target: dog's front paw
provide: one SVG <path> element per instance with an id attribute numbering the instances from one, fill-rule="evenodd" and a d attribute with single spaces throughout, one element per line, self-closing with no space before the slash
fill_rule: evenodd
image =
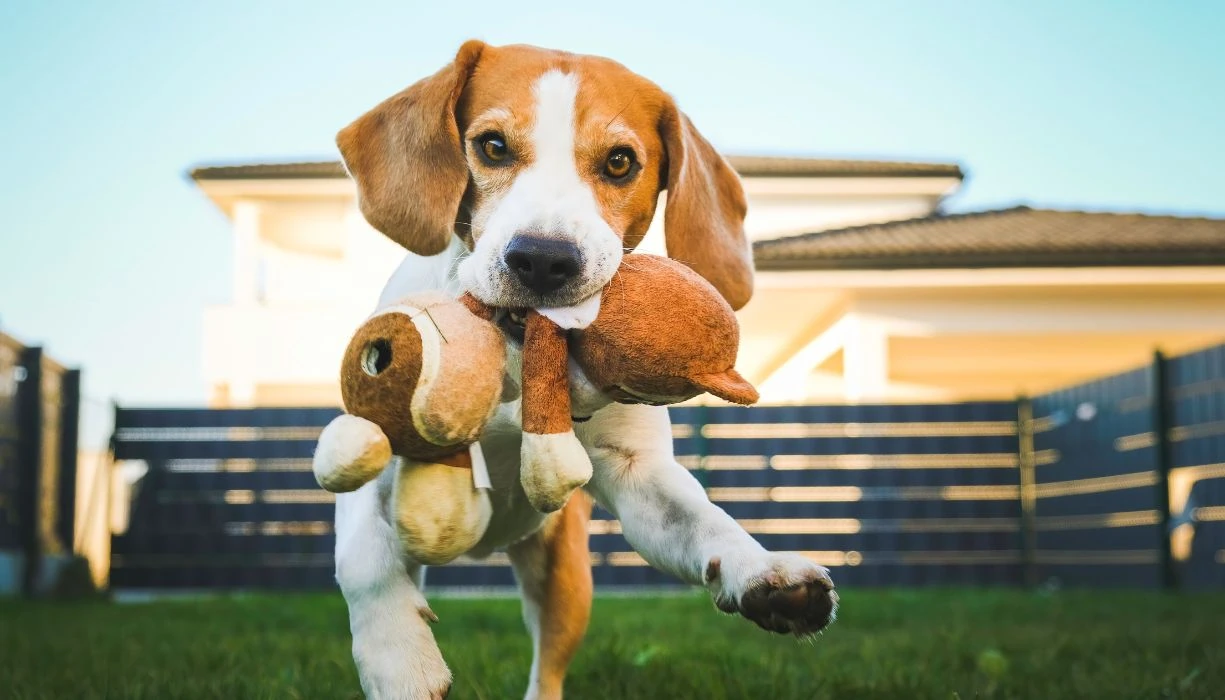
<path id="1" fill-rule="evenodd" d="M 451 682 L 449 681 L 437 689 L 422 688 L 418 690 L 402 691 L 393 688 L 386 692 L 375 688 L 365 693 L 368 700 L 381 700 L 385 698 L 389 700 L 445 700 L 449 697 L 451 689 Z"/>
<path id="2" fill-rule="evenodd" d="M 835 619 L 838 602 L 838 596 L 828 570 L 795 553 L 769 553 L 740 560 L 735 557 L 713 557 L 707 564 L 705 579 L 717 607 L 725 613 L 742 615 L 767 631 L 804 637 L 819 633 Z"/>
<path id="3" fill-rule="evenodd" d="M 399 656 L 415 651 L 392 646 L 383 649 L 363 651 L 360 645 L 354 644 L 354 655 L 365 697 L 369 700 L 444 700 L 449 695 L 452 685 L 452 675 L 435 648 L 414 658 Z"/>

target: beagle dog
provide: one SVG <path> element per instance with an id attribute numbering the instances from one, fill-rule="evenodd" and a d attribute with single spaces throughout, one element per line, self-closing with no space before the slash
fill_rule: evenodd
<path id="1" fill-rule="evenodd" d="M 411 251 L 387 284 L 379 305 L 427 288 L 471 293 L 494 306 L 567 309 L 582 318 L 585 302 L 611 281 L 623 254 L 639 244 L 651 223 L 660 193 L 667 190 L 664 218 L 667 253 L 707 278 L 738 309 L 752 294 L 752 257 L 743 229 L 746 201 L 737 175 L 661 88 L 613 61 L 520 45 L 493 47 L 476 40 L 465 43 L 450 64 L 378 105 L 338 133 L 337 145 L 358 190 L 361 211 L 372 226 Z M 593 591 L 587 530 L 593 499 L 619 519 L 626 540 L 650 565 L 709 591 L 718 610 L 744 616 L 766 630 L 803 637 L 817 633 L 833 619 L 838 599 L 827 571 L 798 553 L 769 553 L 708 498 L 696 480 L 675 460 L 666 408 L 611 403 L 572 366 L 571 379 L 577 435 L 595 467 L 593 479 L 561 511 L 545 516 L 531 509 L 519 485 L 519 401 L 504 403 L 481 440 L 489 471 L 494 514 L 483 538 L 469 554 L 478 558 L 505 549 L 520 585 L 523 615 L 535 647 L 526 698 L 561 698 L 566 670 L 587 628 Z M 453 679 L 428 626 L 436 620 L 423 595 L 424 569 L 403 553 L 389 512 L 394 469 L 386 469 L 378 479 L 336 498 L 336 575 L 349 609 L 354 658 L 365 694 L 372 698 L 444 698 Z M 508 316 L 508 381 L 517 382 L 520 346 L 515 340 L 515 320 Z"/>

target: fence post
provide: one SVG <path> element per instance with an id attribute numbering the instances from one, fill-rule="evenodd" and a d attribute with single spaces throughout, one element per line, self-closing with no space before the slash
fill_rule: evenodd
<path id="1" fill-rule="evenodd" d="M 694 407 L 693 418 L 693 439 L 694 451 L 697 458 L 697 468 L 692 472 L 704 490 L 708 487 L 708 476 L 706 467 L 707 449 L 707 438 L 703 431 L 707 423 L 707 405 L 699 404 Z"/>
<path id="2" fill-rule="evenodd" d="M 1036 465 L 1033 432 L 1033 409 L 1032 400 L 1025 396 L 1017 398 L 1017 421 L 1019 478 L 1020 532 L 1022 564 L 1022 579 L 1025 586 L 1035 586 L 1037 582 L 1035 511 L 1036 507 Z"/>
<path id="3" fill-rule="evenodd" d="M 39 520 L 42 467 L 43 422 L 42 379 L 42 348 L 28 347 L 21 351 L 19 363 L 23 371 L 16 395 L 16 416 L 18 440 L 17 473 L 18 487 L 16 492 L 19 537 L 23 558 L 21 586 L 23 595 L 34 596 L 41 560 Z"/>
<path id="4" fill-rule="evenodd" d="M 1155 453 L 1157 480 L 1156 502 L 1158 507 L 1160 520 L 1160 559 L 1163 586 L 1168 589 L 1178 588 L 1178 572 L 1173 558 L 1170 526 L 1172 518 L 1169 485 L 1169 475 L 1173 465 L 1173 446 L 1170 438 L 1171 428 L 1172 395 L 1168 373 L 1168 361 L 1161 350 L 1155 350 L 1152 363 L 1152 428 L 1155 440 Z"/>
<path id="5" fill-rule="evenodd" d="M 69 554 L 75 552 L 76 494 L 76 483 L 78 464 L 79 423 L 80 415 L 80 391 L 81 373 L 79 369 L 64 371 L 61 382 L 59 478 L 57 498 L 57 535 Z"/>

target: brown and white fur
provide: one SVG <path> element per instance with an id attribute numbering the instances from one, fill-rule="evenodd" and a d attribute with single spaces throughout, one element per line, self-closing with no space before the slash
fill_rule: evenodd
<path id="1" fill-rule="evenodd" d="M 493 306 L 550 308 L 581 326 L 592 312 L 583 303 L 611 280 L 623 253 L 643 239 L 661 191 L 666 189 L 665 232 L 668 252 L 710 280 L 736 309 L 747 303 L 752 291 L 752 262 L 743 230 L 745 199 L 737 176 L 661 89 L 612 61 L 521 46 L 494 47 L 470 40 L 448 66 L 379 105 L 340 133 L 337 144 L 359 189 L 362 211 L 371 224 L 412 251 L 385 287 L 381 304 L 427 288 L 471 292 Z M 827 571 L 797 553 L 769 553 L 708 498 L 699 484 L 674 458 L 666 408 L 609 403 L 572 367 L 572 401 L 577 437 L 595 469 L 590 482 L 561 511 L 545 516 L 530 507 L 519 484 L 520 429 L 518 401 L 504 404 L 480 441 L 491 473 L 493 514 L 485 535 L 469 554 L 477 557 L 505 548 L 520 584 L 524 619 L 535 644 L 527 698 L 560 698 L 567 666 L 581 642 L 589 619 L 592 588 L 587 528 L 592 498 L 619 518 L 626 540 L 651 565 L 709 590 L 719 610 L 742 615 L 771 631 L 802 636 L 816 633 L 832 620 L 837 597 Z M 422 594 L 424 568 L 404 555 L 390 514 L 394 469 L 386 469 L 375 481 L 336 499 L 336 575 L 349 608 L 354 655 L 363 688 L 371 699 L 444 697 L 453 679 L 428 627 L 436 619 Z M 545 239 L 573 253 L 576 265 L 559 285 L 535 289 L 507 265 L 507 250 L 523 239 Z M 623 178 L 610 177 L 609 154 L 632 152 L 633 171 Z M 482 155 L 492 133 L 502 145 L 497 162 Z M 511 342 L 508 375 L 517 381 L 518 344 Z"/>

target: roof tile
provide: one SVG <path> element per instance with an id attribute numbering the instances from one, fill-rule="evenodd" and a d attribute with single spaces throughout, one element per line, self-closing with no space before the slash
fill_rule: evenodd
<path id="1" fill-rule="evenodd" d="M 754 249 L 758 269 L 826 269 L 849 268 L 874 269 L 902 268 L 1060 266 L 1225 264 L 1225 219 L 1035 209 L 1024 207 L 951 215 L 938 215 L 799 235 L 755 242 Z"/>

